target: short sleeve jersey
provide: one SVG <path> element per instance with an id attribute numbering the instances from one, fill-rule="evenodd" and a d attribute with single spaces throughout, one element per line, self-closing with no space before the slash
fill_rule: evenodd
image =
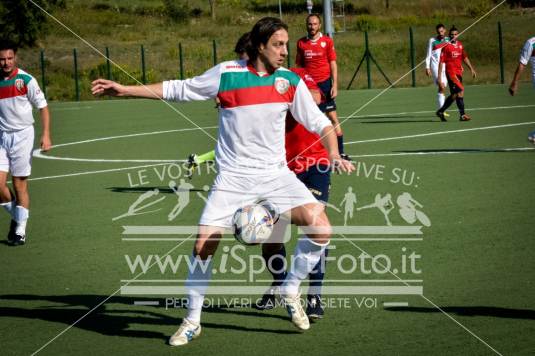
<path id="1" fill-rule="evenodd" d="M 528 39 L 525 43 L 521 50 L 520 57 L 520 62 L 524 65 L 528 65 L 528 63 L 531 63 L 532 71 L 532 81 L 535 86 L 535 37 L 531 37 L 533 38 Z"/>
<path id="2" fill-rule="evenodd" d="M 298 40 L 297 45 L 296 64 L 301 67 L 305 68 L 307 71 L 317 83 L 323 82 L 331 77 L 330 62 L 336 60 L 336 54 L 333 40 L 325 35 L 321 34 L 315 41 L 307 37 L 304 37 Z"/>
<path id="3" fill-rule="evenodd" d="M 41 109 L 47 106 L 46 100 L 35 78 L 20 68 L 16 68 L 9 77 L 0 79 L 0 131 L 10 132 L 22 130 L 32 125 L 34 122 L 32 111 L 32 106 L 38 109 Z"/>
<path id="4" fill-rule="evenodd" d="M 467 56 L 463 44 L 459 41 L 458 41 L 448 43 L 442 50 L 440 58 L 441 62 L 445 64 L 446 68 L 446 75 L 451 76 L 462 75 L 463 71 L 463 67 L 462 62 Z"/>

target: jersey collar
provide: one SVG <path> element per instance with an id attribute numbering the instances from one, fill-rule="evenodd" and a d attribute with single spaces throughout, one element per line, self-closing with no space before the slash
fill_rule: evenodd
<path id="1" fill-rule="evenodd" d="M 10 80 L 14 78 L 18 73 L 19 70 L 16 66 L 15 68 L 9 76 L 10 77 L 4 77 L 3 80 Z"/>
<path id="2" fill-rule="evenodd" d="M 323 37 L 323 33 L 321 32 L 319 32 L 319 37 L 317 39 L 313 39 L 311 38 L 307 35 L 308 40 L 313 41 L 311 42 L 315 42 L 319 40 Z"/>

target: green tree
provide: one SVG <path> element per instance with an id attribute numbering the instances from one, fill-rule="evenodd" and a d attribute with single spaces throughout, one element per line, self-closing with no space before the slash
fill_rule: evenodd
<path id="1" fill-rule="evenodd" d="M 42 38 L 46 33 L 46 26 L 48 15 L 30 1 L 12 0 L 3 0 L 0 3 L 0 27 L 2 30 L 2 37 L 6 38 L 15 42 L 21 46 L 34 46 L 38 39 Z M 56 7 L 65 7 L 65 0 L 35 0 L 33 1 L 47 11 L 51 11 Z"/>

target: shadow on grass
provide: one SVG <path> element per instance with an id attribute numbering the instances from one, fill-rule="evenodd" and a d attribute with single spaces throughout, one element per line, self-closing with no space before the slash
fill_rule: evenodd
<path id="1" fill-rule="evenodd" d="M 440 122 L 439 118 L 436 120 L 426 119 L 424 120 L 384 120 L 364 121 L 360 123 L 365 124 L 387 124 L 406 123 L 416 123 L 435 122 Z M 384 117 L 387 118 L 389 117 Z"/>
<path id="2" fill-rule="evenodd" d="M 154 301 L 158 298 L 113 297 L 85 317 L 84 316 L 101 301 L 105 300 L 106 296 L 100 295 L 77 295 L 47 296 L 18 294 L 16 295 L 0 295 L 2 304 L 9 300 L 27 302 L 51 302 L 56 304 L 33 307 L 22 307 L 0 306 L 0 318 L 5 317 L 26 318 L 32 320 L 38 319 L 51 322 L 63 323 L 67 328 L 82 317 L 84 318 L 73 327 L 105 335 L 112 336 L 166 339 L 178 328 L 181 321 L 179 317 L 168 316 L 174 310 L 162 312 L 154 311 L 147 311 L 148 306 L 135 306 L 133 301 Z M 232 305 L 228 306 L 215 306 L 202 309 L 206 313 L 218 313 L 271 318 L 288 320 L 285 316 L 246 310 L 240 310 L 243 306 L 236 308 Z M 293 330 L 272 329 L 215 323 L 202 323 L 203 328 L 207 328 L 279 334 L 294 334 L 300 332 Z M 156 326 L 169 325 L 169 334 L 149 330 L 152 325 Z M 147 327 L 142 330 L 132 330 L 130 325 L 142 325 Z M 117 304 L 122 304 L 129 307 L 121 309 Z M 292 328 L 289 322 L 288 327 Z"/>
<path id="3" fill-rule="evenodd" d="M 173 190 L 167 187 L 142 186 L 144 187 L 113 187 L 105 188 L 113 192 L 120 193 L 138 193 L 142 192 L 142 193 L 146 192 L 150 190 L 158 189 L 160 193 L 171 194 L 175 194 Z M 202 192 L 206 193 L 206 191 L 202 189 L 189 189 L 189 192 Z"/>
<path id="4" fill-rule="evenodd" d="M 474 306 L 451 306 L 449 307 L 439 307 L 445 312 L 455 314 L 461 316 L 474 317 L 479 316 L 490 317 L 505 318 L 522 319 L 535 320 L 535 310 L 502 308 L 500 307 Z M 441 313 L 441 311 L 436 308 L 426 307 L 389 307 L 384 309 L 388 311 L 399 312 L 433 313 Z"/>

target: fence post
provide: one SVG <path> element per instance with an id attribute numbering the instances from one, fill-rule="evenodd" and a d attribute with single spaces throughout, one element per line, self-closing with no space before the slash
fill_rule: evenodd
<path id="1" fill-rule="evenodd" d="M 416 87 L 416 81 L 415 62 L 415 51 L 413 35 L 413 31 L 412 27 L 409 27 L 410 41 L 410 57 L 411 69 L 412 83 L 412 87 Z"/>
<path id="2" fill-rule="evenodd" d="M 75 87 L 75 91 L 76 101 L 80 101 L 80 93 L 79 88 L 78 73 L 77 54 L 76 48 L 73 49 L 74 69 L 74 73 Z"/>
<path id="3" fill-rule="evenodd" d="M 111 70 L 110 61 L 110 54 L 109 49 L 107 46 L 105 49 L 106 58 L 106 62 L 107 78 L 108 80 L 112 80 Z"/>
<path id="4" fill-rule="evenodd" d="M 213 41 L 213 62 L 214 66 L 217 65 L 217 46 L 215 38 Z"/>
<path id="5" fill-rule="evenodd" d="M 504 84 L 504 67 L 503 48 L 503 44 L 502 31 L 501 22 L 498 22 L 498 28 L 499 46 L 499 50 L 500 70 L 500 74 L 501 84 Z"/>
<path id="6" fill-rule="evenodd" d="M 40 54 L 41 73 L 42 75 L 42 89 L 43 93 L 45 96 L 46 98 L 46 83 L 45 68 L 45 64 L 44 51 L 45 50 L 41 49 Z"/>
<path id="7" fill-rule="evenodd" d="M 145 59 L 145 54 L 144 47 L 145 46 L 141 45 L 141 54 L 142 78 L 142 83 L 145 84 L 146 84 L 146 76 Z"/>
<path id="8" fill-rule="evenodd" d="M 370 53 L 369 48 L 368 31 L 365 31 L 365 47 L 366 59 L 367 75 L 368 89 L 372 89 L 371 74 L 370 58 L 369 53 Z"/>
<path id="9" fill-rule="evenodd" d="M 183 80 L 184 78 L 183 58 L 183 52 L 182 45 L 183 44 L 179 43 L 179 59 L 180 79 Z"/>

